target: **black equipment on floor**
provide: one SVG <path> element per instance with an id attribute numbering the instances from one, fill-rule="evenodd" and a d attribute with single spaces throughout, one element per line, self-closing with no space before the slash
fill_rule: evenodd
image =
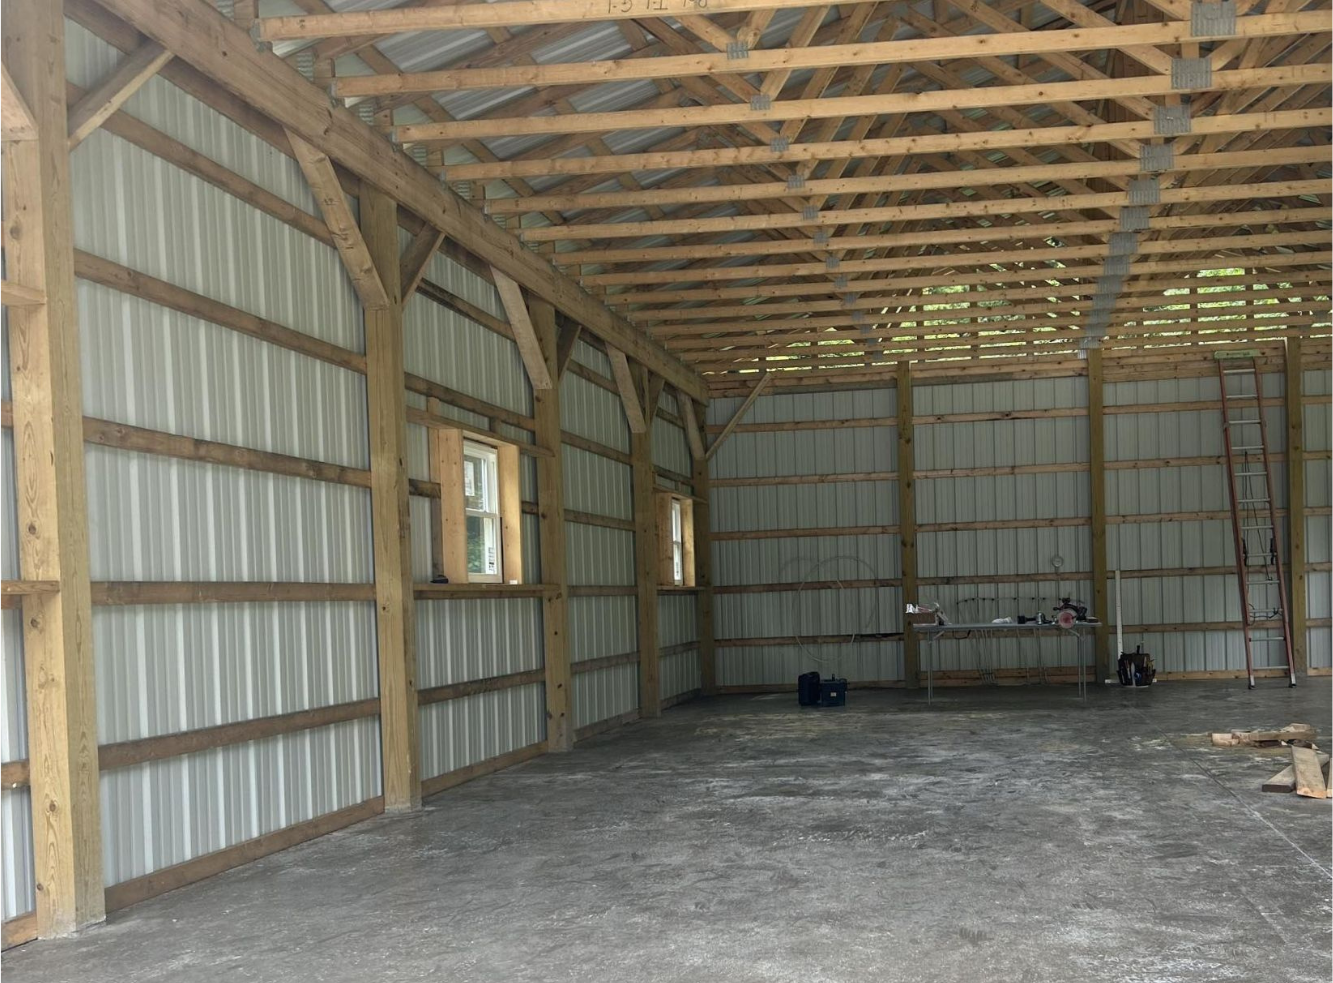
<path id="1" fill-rule="evenodd" d="M 1133 653 L 1122 653 L 1118 661 L 1118 675 L 1120 683 L 1125 686 L 1142 687 L 1152 685 L 1155 678 L 1155 667 L 1152 656 L 1142 650 L 1142 644 L 1139 644 Z"/>
<path id="2" fill-rule="evenodd" d="M 837 707 L 845 705 L 846 699 L 847 679 L 832 677 L 823 680 L 818 671 L 801 674 L 798 678 L 798 702 L 800 706 Z"/>

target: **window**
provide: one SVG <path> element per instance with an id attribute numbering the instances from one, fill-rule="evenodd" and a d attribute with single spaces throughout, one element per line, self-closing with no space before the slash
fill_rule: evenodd
<path id="1" fill-rule="evenodd" d="M 670 501 L 670 530 L 672 562 L 672 583 L 679 585 L 684 583 L 684 537 L 682 515 L 682 502 L 673 497 Z"/>
<path id="2" fill-rule="evenodd" d="M 666 492 L 659 492 L 657 502 L 657 517 L 659 572 L 659 581 L 662 586 L 691 587 L 695 586 L 693 511 L 693 500 L 688 496 Z"/>
<path id="3" fill-rule="evenodd" d="M 522 582 L 521 507 L 518 446 L 498 438 L 493 441 L 474 432 L 444 427 L 431 429 L 431 477 L 440 487 L 439 507 L 432 515 L 432 564 L 435 574 L 454 584 L 518 584 Z"/>
<path id="4" fill-rule="evenodd" d="M 495 448 L 467 441 L 464 445 L 463 468 L 467 570 L 469 582 L 500 582 L 502 578 L 501 559 L 502 532 L 498 488 L 498 456 Z"/>

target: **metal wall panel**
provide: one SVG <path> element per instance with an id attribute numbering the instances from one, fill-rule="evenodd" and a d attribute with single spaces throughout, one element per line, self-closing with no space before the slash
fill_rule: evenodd
<path id="1" fill-rule="evenodd" d="M 573 702 L 576 729 L 636 710 L 639 706 L 638 664 L 625 664 L 600 670 L 576 674 L 573 681 L 574 697 Z"/>
<path id="2" fill-rule="evenodd" d="M 702 688 L 702 678 L 700 664 L 700 655 L 697 649 L 664 656 L 660 662 L 659 691 L 660 698 L 665 700 L 683 693 L 697 691 Z"/>
<path id="3" fill-rule="evenodd" d="M 663 648 L 669 648 L 683 643 L 697 641 L 698 637 L 696 595 L 692 593 L 663 593 L 658 597 L 659 645 Z"/>
<path id="4" fill-rule="evenodd" d="M 1032 474 L 970 476 L 943 478 L 917 478 L 915 486 L 916 520 L 918 524 L 1031 520 L 1035 526 L 1045 519 L 1088 516 L 1090 493 L 1089 474 L 1085 471 Z"/>
<path id="5" fill-rule="evenodd" d="M 887 579 L 901 576 L 900 553 L 897 534 L 714 541 L 713 545 L 714 585 L 736 585 L 778 583 L 799 583 L 804 580 L 855 579 Z"/>
<path id="6" fill-rule="evenodd" d="M 410 298 L 404 308 L 403 317 L 405 371 L 510 410 L 527 415 L 532 413 L 530 391 L 517 346 L 510 340 L 427 298 L 419 292 Z M 460 271 L 456 278 L 477 279 Z"/>
<path id="7" fill-rule="evenodd" d="M 101 773 L 104 878 L 110 885 L 248 840 L 379 795 L 379 723 L 374 717 Z"/>
<path id="8" fill-rule="evenodd" d="M 359 374 L 89 282 L 78 281 L 77 304 L 81 330 L 84 414 L 136 426 L 363 469 L 369 467 L 365 379 Z"/>
<path id="9" fill-rule="evenodd" d="M 915 415 L 998 412 L 1044 409 L 1078 408 L 1087 406 L 1087 381 L 1085 377 L 921 385 L 913 386 L 913 407 Z M 890 405 L 889 413 L 895 412 Z"/>
<path id="10" fill-rule="evenodd" d="M 690 475 L 692 471 L 692 462 L 684 429 L 660 417 L 654 418 L 652 432 L 652 452 L 654 465 L 684 475 Z M 663 404 L 668 399 L 664 395 Z"/>
<path id="11" fill-rule="evenodd" d="M 633 596 L 617 597 L 572 597 L 569 602 L 569 647 L 571 663 L 636 652 L 638 647 L 637 624 L 637 598 Z"/>
<path id="12" fill-rule="evenodd" d="M 567 522 L 567 560 L 569 581 L 572 586 L 633 586 L 635 582 L 634 549 L 633 533 L 625 530 Z"/>
<path id="13" fill-rule="evenodd" d="M 625 453 L 629 453 L 629 432 L 619 395 L 567 370 L 561 384 L 561 420 L 563 429 L 577 435 L 602 444 Z"/>
<path id="14" fill-rule="evenodd" d="M 0 790 L 0 823 L 5 833 L 0 843 L 0 861 L 3 865 L 3 876 L 0 880 L 0 920 L 7 920 L 35 909 L 35 882 L 31 817 L 31 795 L 28 787 Z"/>
<path id="15" fill-rule="evenodd" d="M 711 477 L 715 480 L 817 474 L 843 474 L 893 471 L 896 466 L 896 437 L 892 427 L 865 427 L 774 432 L 733 432 L 712 460 Z M 762 404 L 766 397 L 761 397 L 756 405 Z"/>
<path id="16" fill-rule="evenodd" d="M 1088 460 L 1087 417 L 1054 417 L 1045 419 L 1025 419 L 975 422 L 948 422 L 916 425 L 915 438 L 915 467 L 919 471 L 965 468 L 1072 463 Z"/>
<path id="17" fill-rule="evenodd" d="M 421 775 L 426 779 L 504 754 L 545 740 L 545 705 L 543 684 L 534 684 L 423 706 L 420 712 Z"/>
<path id="18" fill-rule="evenodd" d="M 354 350 L 364 350 L 359 304 L 335 250 L 132 144 L 99 130 L 82 143 L 71 156 L 71 172 L 75 246 L 88 252 L 302 332 Z"/>
<path id="19" fill-rule="evenodd" d="M 18 529 L 15 458 L 15 447 L 12 428 L 4 428 L 0 433 L 0 506 L 3 510 L 0 520 L 0 530 L 3 534 L 3 543 L 15 545 L 18 541 Z M 18 550 L 11 546 L 0 551 L 0 576 L 7 580 L 20 579 Z M 0 375 L 8 378 L 8 362 L 6 361 Z"/>
<path id="20" fill-rule="evenodd" d="M 422 689 L 542 668 L 541 599 L 512 598 L 465 600 L 417 600 L 416 606 L 417 648 L 417 687 Z"/>
<path id="21" fill-rule="evenodd" d="M 1058 557 L 1062 562 L 1058 569 L 1071 572 L 1091 571 L 1091 542 L 1088 528 L 1076 527 L 1036 526 L 1029 528 L 918 533 L 918 576 L 924 578 L 971 576 L 991 576 L 1007 574 L 1052 575 L 1057 568 L 1054 562 Z M 922 587 L 923 595 L 932 588 Z"/>
<path id="22" fill-rule="evenodd" d="M 710 509 L 715 533 L 731 532 L 893 525 L 898 522 L 896 485 L 886 481 L 851 481 L 808 484 L 725 487 L 713 488 Z"/>
<path id="23" fill-rule="evenodd" d="M 93 580 L 251 580 L 369 582 L 372 575 L 369 490 L 355 487 L 94 446 L 86 448 L 91 566 Z"/>
<path id="24" fill-rule="evenodd" d="M 749 647 L 724 646 L 717 649 L 717 681 L 719 686 L 793 685 L 799 673 L 817 670 L 826 675 L 836 675 L 854 681 L 874 681 L 899 680 L 903 678 L 901 644 L 896 641 L 858 641 L 850 643 L 795 645 L 769 645 Z"/>
<path id="25" fill-rule="evenodd" d="M 631 486 L 631 468 L 601 455 L 570 446 L 563 446 L 563 476 L 564 504 L 566 509 L 632 521 L 634 516 Z"/>
<path id="26" fill-rule="evenodd" d="M 99 742 L 105 744 L 181 732 L 375 697 L 379 691 L 375 663 L 374 605 L 370 602 L 277 603 L 170 605 L 100 607 L 94 610 L 93 635 L 97 680 Z"/>

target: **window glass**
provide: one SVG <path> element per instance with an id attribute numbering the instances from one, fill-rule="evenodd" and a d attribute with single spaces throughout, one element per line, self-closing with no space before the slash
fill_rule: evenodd
<path id="1" fill-rule="evenodd" d="M 670 503 L 673 584 L 682 585 L 684 581 L 684 534 L 682 516 L 682 506 L 680 500 L 673 498 Z"/>
<path id="2" fill-rule="evenodd" d="M 467 559 L 469 579 L 476 581 L 499 581 L 501 577 L 501 528 L 498 503 L 497 455 L 495 449 L 484 445 L 468 443 L 464 446 L 463 469 L 467 546 Z"/>

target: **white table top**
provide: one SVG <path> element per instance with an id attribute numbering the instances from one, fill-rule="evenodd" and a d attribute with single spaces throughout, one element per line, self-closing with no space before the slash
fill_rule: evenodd
<path id="1" fill-rule="evenodd" d="M 923 634 L 934 634 L 947 632 L 994 631 L 1023 631 L 1052 629 L 1070 631 L 1081 629 L 1094 629 L 1102 623 L 1091 620 L 1089 621 L 1076 621 L 1068 630 L 1053 622 L 1045 623 L 1028 622 L 1021 624 L 1015 622 L 930 625 L 914 625 L 910 627 Z"/>

